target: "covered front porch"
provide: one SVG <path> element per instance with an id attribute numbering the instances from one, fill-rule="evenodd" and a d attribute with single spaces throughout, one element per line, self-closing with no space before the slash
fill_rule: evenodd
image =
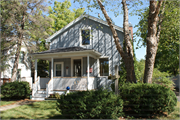
<path id="1" fill-rule="evenodd" d="M 79 47 L 72 47 L 68 48 L 62 48 L 54 49 L 38 53 L 31 54 L 31 55 L 35 60 L 35 75 L 34 77 L 36 81 L 34 82 L 33 87 L 33 94 L 34 96 L 37 92 L 37 91 L 41 89 L 45 89 L 46 93 L 46 97 L 47 97 L 55 92 L 60 92 L 65 91 L 67 86 L 69 86 L 71 91 L 72 90 L 88 90 L 97 89 L 96 81 L 96 77 L 100 76 L 99 75 L 99 59 L 101 55 L 101 53 L 91 49 L 87 49 Z M 37 59 L 47 60 L 50 61 L 50 70 L 49 78 L 41 78 L 41 76 L 37 77 Z"/>

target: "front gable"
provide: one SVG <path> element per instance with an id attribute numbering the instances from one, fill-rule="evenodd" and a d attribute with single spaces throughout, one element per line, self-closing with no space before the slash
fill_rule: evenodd
<path id="1" fill-rule="evenodd" d="M 75 47 L 73 46 L 83 47 L 89 49 L 95 49 L 95 50 L 100 52 L 103 54 L 105 54 L 109 48 L 110 47 L 112 47 L 114 41 L 113 38 L 112 33 L 107 23 L 107 22 L 104 21 L 94 17 L 87 15 L 83 15 L 81 16 L 67 25 L 63 28 L 55 33 L 53 35 L 46 39 L 48 43 L 49 41 L 50 43 L 50 49 L 54 49 L 64 47 Z M 82 38 L 82 30 L 88 30 L 86 29 L 90 30 L 90 41 L 89 45 L 83 45 Z M 114 26 L 117 31 L 118 35 L 120 39 L 120 43 L 122 43 L 123 39 L 123 29 L 117 26 Z"/>

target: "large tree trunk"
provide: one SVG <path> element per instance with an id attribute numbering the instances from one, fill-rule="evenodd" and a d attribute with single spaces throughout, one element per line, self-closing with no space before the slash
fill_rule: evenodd
<path id="1" fill-rule="evenodd" d="M 122 0 L 124 14 L 123 18 L 124 17 L 123 25 L 124 35 L 125 47 L 124 45 L 125 49 L 125 52 L 127 56 L 125 59 L 122 60 L 124 61 L 127 74 L 127 81 L 129 82 L 134 81 L 132 82 L 136 82 L 135 71 L 134 73 L 134 68 L 133 49 L 130 39 L 129 33 L 129 29 L 128 14 L 128 10 L 126 2 L 126 0 Z"/>
<path id="2" fill-rule="evenodd" d="M 97 0 L 100 7 L 108 23 L 108 25 L 109 25 L 113 35 L 114 41 L 116 45 L 116 47 L 122 58 L 125 64 L 125 66 L 127 74 L 127 81 L 130 82 L 136 82 L 136 79 L 134 69 L 133 51 L 133 50 L 129 35 L 129 30 L 128 15 L 128 11 L 127 7 L 126 2 L 127 1 L 123 0 L 124 18 L 124 25 L 123 23 L 124 29 L 124 35 L 125 45 L 126 51 L 124 52 L 122 47 L 119 42 L 120 41 L 117 34 L 116 30 L 115 30 L 111 20 L 108 15 L 105 9 L 100 0 Z"/>
<path id="3" fill-rule="evenodd" d="M 11 82 L 15 81 L 17 76 L 18 66 L 19 60 L 20 54 L 19 56 L 21 48 L 21 42 L 23 41 L 19 40 L 18 39 L 17 49 L 16 50 L 15 59 L 13 67 L 12 74 Z"/>
<path id="4" fill-rule="evenodd" d="M 157 6 L 157 1 L 153 0 L 151 0 L 150 3 L 149 10 L 148 27 L 148 34 L 146 39 L 147 41 L 146 59 L 145 68 L 144 79 L 144 83 L 152 83 L 152 78 L 154 66 L 155 59 L 157 51 L 158 45 L 157 28 L 157 24 L 159 20 L 158 13 L 159 15 L 160 8 L 162 4 L 162 1 L 159 1 Z"/>
<path id="5" fill-rule="evenodd" d="M 11 82 L 15 81 L 17 76 L 18 66 L 20 54 L 21 47 L 23 38 L 23 33 L 25 21 L 25 14 L 23 11 L 22 20 L 20 23 L 21 23 L 21 26 L 18 28 L 21 29 L 19 33 L 18 34 L 18 40 L 16 52 L 15 57 L 15 59 L 12 72 Z"/>

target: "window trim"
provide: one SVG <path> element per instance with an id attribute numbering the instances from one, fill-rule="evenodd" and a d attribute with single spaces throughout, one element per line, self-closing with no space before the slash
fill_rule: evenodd
<path id="1" fill-rule="evenodd" d="M 54 65 L 54 77 L 64 77 L 64 62 L 55 62 Z M 56 64 L 61 64 L 61 70 L 62 68 L 61 75 L 62 76 L 56 76 Z"/>
<path id="2" fill-rule="evenodd" d="M 99 60 L 99 76 L 102 77 L 106 77 L 108 76 L 101 76 L 100 72 L 101 70 L 100 64 L 101 66 L 100 61 L 102 59 L 108 59 L 108 75 L 109 77 L 110 71 L 109 72 L 110 64 L 109 57 L 105 56 L 104 57 L 100 57 Z"/>
<path id="3" fill-rule="evenodd" d="M 87 46 L 92 45 L 92 38 L 91 27 L 83 27 L 85 28 L 80 28 L 79 31 L 79 36 L 80 46 Z M 90 30 L 90 44 L 88 45 L 82 45 L 82 30 Z"/>

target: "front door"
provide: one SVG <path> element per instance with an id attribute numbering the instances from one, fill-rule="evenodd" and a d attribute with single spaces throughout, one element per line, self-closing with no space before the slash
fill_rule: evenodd
<path id="1" fill-rule="evenodd" d="M 74 63 L 74 64 L 73 68 L 74 76 L 79 77 L 81 76 L 81 59 L 77 59 L 73 61 Z"/>

